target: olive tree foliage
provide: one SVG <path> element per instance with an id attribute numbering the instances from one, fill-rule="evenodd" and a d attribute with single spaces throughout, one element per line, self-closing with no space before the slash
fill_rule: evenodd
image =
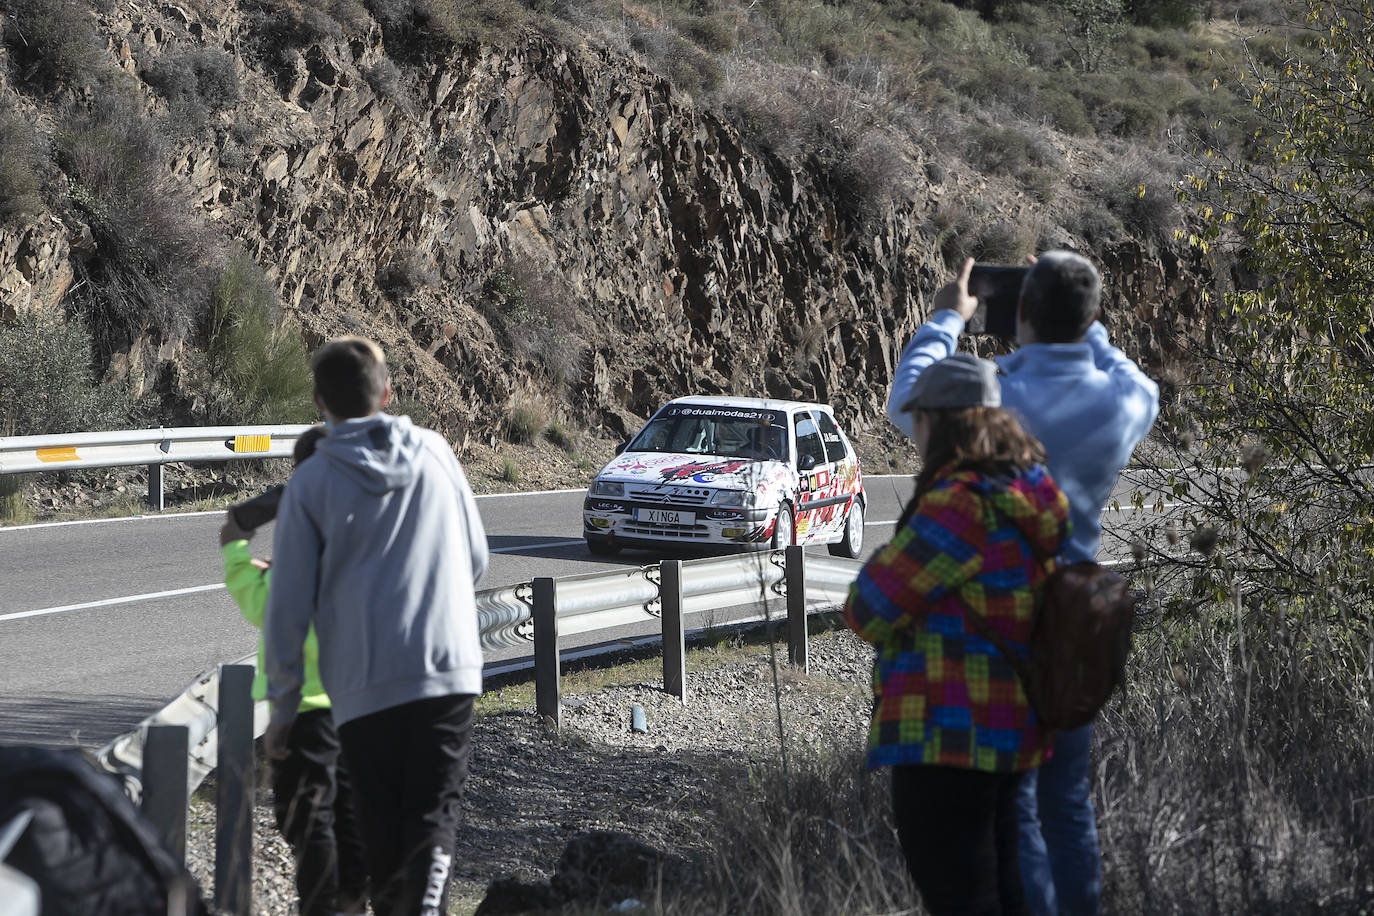
<path id="1" fill-rule="evenodd" d="M 312 381 L 307 355 L 298 327 L 283 319 L 276 288 L 251 256 L 241 251 L 232 254 L 212 289 L 205 331 L 205 350 L 203 362 L 192 375 L 203 414 L 211 423 L 271 423 L 310 422 L 317 414 L 311 399 Z"/>
<path id="2" fill-rule="evenodd" d="M 1212 148 L 1201 151 L 1180 195 L 1195 211 L 1197 220 L 1187 242 L 1212 258 L 1218 274 L 1232 277 L 1225 290 L 1211 295 L 1211 345 L 1182 372 L 1161 424 L 1176 448 L 1163 475 L 1186 512 L 1169 539 L 1194 531 L 1192 552 L 1166 545 L 1166 551 L 1193 556 L 1187 599 L 1199 603 L 1243 593 L 1247 607 L 1315 608 L 1350 617 L 1347 632 L 1356 643 L 1370 639 L 1370 609 L 1374 602 L 1374 225 L 1374 12 L 1370 0 L 1310 0 L 1305 22 L 1295 24 L 1290 53 L 1275 69 L 1250 61 L 1237 76 L 1262 124 L 1247 150 L 1233 155 Z"/>
<path id="3" fill-rule="evenodd" d="M 98 384 L 94 378 L 91 336 L 81 321 L 51 309 L 36 309 L 22 313 L 10 321 L 0 321 L 0 436 L 42 435 L 106 429 L 121 422 L 127 406 L 122 387 Z"/>

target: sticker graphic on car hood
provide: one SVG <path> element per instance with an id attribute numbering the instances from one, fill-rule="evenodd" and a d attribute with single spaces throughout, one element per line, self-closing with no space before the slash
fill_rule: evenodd
<path id="1" fill-rule="evenodd" d="M 747 488 L 771 482 L 787 475 L 786 465 L 775 461 L 761 461 L 736 458 L 703 458 L 698 455 L 675 453 L 626 453 L 617 457 L 604 467 L 598 476 L 604 479 L 629 481 L 640 480 L 653 484 L 677 482 L 688 482 L 724 488 Z"/>

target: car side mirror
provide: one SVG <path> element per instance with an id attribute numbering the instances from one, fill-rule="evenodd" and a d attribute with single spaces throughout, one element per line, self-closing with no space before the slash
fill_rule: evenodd
<path id="1" fill-rule="evenodd" d="M 815 468 L 817 461 L 814 455 L 810 454 L 805 454 L 799 458 L 798 466 L 801 471 L 809 471 Z"/>
<path id="2" fill-rule="evenodd" d="M 626 442 L 622 442 L 616 445 L 614 449 L 614 454 L 619 455 L 625 451 L 629 444 L 627 440 Z"/>

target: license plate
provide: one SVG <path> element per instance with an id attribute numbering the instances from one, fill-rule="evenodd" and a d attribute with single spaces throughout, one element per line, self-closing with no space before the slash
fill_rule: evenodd
<path id="1" fill-rule="evenodd" d="M 692 525 L 695 521 L 695 514 L 691 512 L 667 509 L 650 509 L 640 508 L 635 510 L 635 517 L 637 521 L 646 523 L 678 525 Z"/>

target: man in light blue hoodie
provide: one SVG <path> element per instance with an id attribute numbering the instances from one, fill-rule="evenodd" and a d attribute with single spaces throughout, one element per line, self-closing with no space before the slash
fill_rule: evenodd
<path id="1" fill-rule="evenodd" d="M 343 753 L 352 775 L 371 881 L 374 911 L 380 916 L 444 914 L 463 789 L 466 778 L 474 697 L 481 692 L 482 662 L 473 588 L 488 563 L 486 536 L 467 479 L 447 442 L 438 434 L 381 411 L 391 396 L 384 355 L 374 342 L 354 337 L 327 342 L 312 358 L 316 400 L 330 429 L 312 461 L 302 464 L 288 482 L 277 514 L 273 568 L 264 623 L 264 656 L 272 718 L 265 740 L 269 754 L 280 755 L 296 714 L 303 681 L 302 648 L 312 621 L 318 642 L 320 679 L 331 700 Z"/>
<path id="2" fill-rule="evenodd" d="M 1100 515 L 1119 475 L 1158 414 L 1158 386 L 1110 342 L 1100 321 L 1101 282 L 1096 268 L 1081 255 L 1055 250 L 1036 258 L 1023 283 L 1017 314 L 1018 350 L 995 360 L 1002 373 L 1002 402 L 1045 447 L 1049 471 L 1069 500 L 1072 530 L 1059 555 L 1066 563 L 1095 559 L 1101 535 Z M 1020 799 L 1020 864 L 1027 902 L 1035 916 L 1095 914 L 1100 911 L 1100 868 L 1095 820 L 1089 796 L 1091 725 L 1058 735 L 1051 760 L 1022 780 Z M 886 408 L 891 422 L 912 438 L 911 415 L 901 410 L 922 370 L 951 354 L 979 301 L 967 291 L 973 260 L 967 259 L 958 278 L 935 294 L 934 312 L 903 351 Z"/>

